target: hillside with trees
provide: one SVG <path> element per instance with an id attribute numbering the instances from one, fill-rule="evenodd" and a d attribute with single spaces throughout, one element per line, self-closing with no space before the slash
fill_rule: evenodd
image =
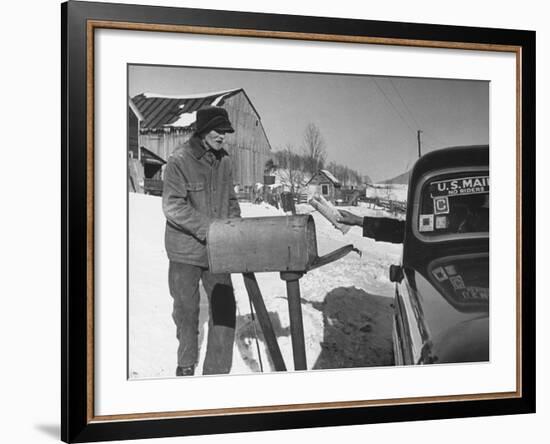
<path id="1" fill-rule="evenodd" d="M 410 173 L 411 175 L 411 170 L 410 170 L 403 173 L 390 179 L 385 180 L 380 182 L 380 183 L 385 184 L 402 184 L 406 185 L 409 183 Z"/>

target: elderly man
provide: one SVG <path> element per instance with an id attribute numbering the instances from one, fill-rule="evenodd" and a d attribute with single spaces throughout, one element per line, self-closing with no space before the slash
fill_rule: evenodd
<path id="1" fill-rule="evenodd" d="M 206 248 L 206 236 L 210 220 L 240 216 L 240 210 L 233 186 L 231 161 L 223 146 L 225 134 L 234 132 L 225 109 L 217 107 L 206 107 L 197 111 L 195 130 L 191 138 L 174 152 L 168 160 L 164 174 L 163 209 L 166 218 L 165 245 L 169 261 L 169 288 L 173 301 L 173 319 L 177 328 L 178 347 L 176 376 L 193 376 L 198 359 L 199 285 L 201 280 L 208 298 L 210 307 L 206 355 L 202 374 L 218 374 L 227 373 L 231 370 L 235 323 L 235 300 L 230 274 L 214 274 L 209 271 Z"/>

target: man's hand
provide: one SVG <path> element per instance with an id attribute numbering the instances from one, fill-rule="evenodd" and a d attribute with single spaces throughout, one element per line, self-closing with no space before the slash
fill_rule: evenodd
<path id="1" fill-rule="evenodd" d="M 348 211 L 344 210 L 338 210 L 340 214 L 340 217 L 338 217 L 337 221 L 343 224 L 348 225 L 353 225 L 362 226 L 363 224 L 363 217 L 358 216 Z"/>

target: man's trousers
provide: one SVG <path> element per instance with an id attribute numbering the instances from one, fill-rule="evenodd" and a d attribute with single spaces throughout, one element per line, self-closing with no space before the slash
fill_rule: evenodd
<path id="1" fill-rule="evenodd" d="M 205 268 L 199 266 L 170 261 L 169 270 L 169 288 L 173 301 L 173 311 L 172 316 L 177 328 L 177 336 L 179 343 L 177 356 L 178 366 L 183 367 L 196 366 L 198 359 L 199 311 L 200 305 L 199 280 L 202 281 L 210 305 L 206 355 L 203 367 L 203 374 L 222 374 L 229 373 L 231 369 L 234 338 L 235 332 L 235 297 L 229 273 L 215 274 L 211 273 Z"/>

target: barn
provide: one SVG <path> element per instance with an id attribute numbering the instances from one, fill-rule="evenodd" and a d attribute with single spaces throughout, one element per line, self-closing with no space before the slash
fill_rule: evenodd
<path id="1" fill-rule="evenodd" d="M 266 162 L 271 156 L 271 147 L 261 121 L 261 117 L 245 92 L 242 88 L 225 91 L 179 96 L 142 93 L 129 100 L 143 118 L 139 123 L 139 145 L 160 160 L 167 159 L 173 151 L 190 137 L 193 132 L 197 109 L 207 106 L 219 106 L 225 108 L 236 133 L 226 135 L 226 148 L 232 158 L 234 182 L 244 191 L 252 188 L 254 184 L 263 182 L 263 175 Z"/>
<path id="2" fill-rule="evenodd" d="M 338 192 L 341 187 L 341 185 L 337 178 L 329 171 L 325 169 L 322 169 L 315 173 L 306 185 L 308 195 L 318 194 L 323 196 L 327 201 L 335 202 Z"/>

